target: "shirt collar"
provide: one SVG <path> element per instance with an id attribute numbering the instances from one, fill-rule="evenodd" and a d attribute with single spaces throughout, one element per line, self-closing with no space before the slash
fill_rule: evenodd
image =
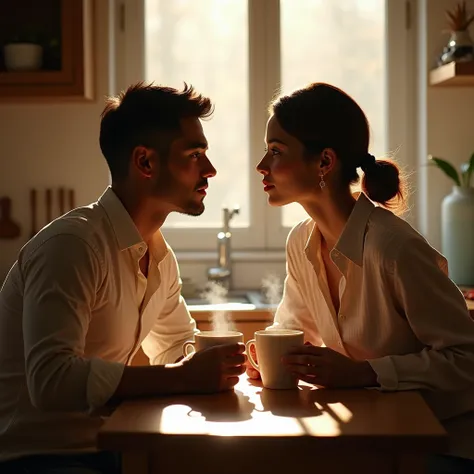
<path id="1" fill-rule="evenodd" d="M 125 207 L 110 186 L 109 186 L 99 199 L 99 203 L 104 209 L 110 221 L 118 242 L 120 251 L 132 248 L 137 250 L 139 258 L 145 253 L 147 246 Z M 153 237 L 152 244 L 150 250 L 154 260 L 158 263 L 165 257 L 169 250 L 169 248 L 160 230 L 158 230 Z"/>
<path id="2" fill-rule="evenodd" d="M 368 199 L 364 193 L 356 193 L 357 200 L 342 233 L 337 242 L 334 248 L 357 265 L 362 267 L 365 236 L 368 223 L 370 216 L 376 206 Z M 312 249 L 319 248 L 321 244 L 321 240 L 320 233 L 314 221 L 313 226 L 305 246 L 305 252 L 308 257 L 313 254 Z"/>
<path id="3" fill-rule="evenodd" d="M 128 212 L 118 197 L 110 186 L 109 186 L 98 200 L 99 204 L 103 207 L 110 221 L 118 242 L 121 251 L 132 247 L 138 244 L 144 244 L 143 239 Z"/>
<path id="4" fill-rule="evenodd" d="M 162 234 L 159 229 L 154 235 L 152 245 L 150 251 L 156 263 L 160 263 L 169 252 L 169 247 Z"/>
<path id="5" fill-rule="evenodd" d="M 362 266 L 365 237 L 369 219 L 371 214 L 376 207 L 367 197 L 364 193 L 360 193 L 358 198 L 340 237 L 335 247 L 339 252 L 359 266 Z"/>

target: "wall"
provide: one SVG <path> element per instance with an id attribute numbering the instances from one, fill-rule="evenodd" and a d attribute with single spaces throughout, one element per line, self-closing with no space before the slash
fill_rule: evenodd
<path id="1" fill-rule="evenodd" d="M 0 282 L 14 261 L 19 248 L 27 241 L 30 228 L 29 191 L 32 186 L 41 189 L 60 186 L 73 187 L 76 191 L 76 204 L 85 204 L 95 200 L 108 183 L 107 169 L 98 146 L 99 117 L 103 104 L 103 97 L 109 92 L 108 1 L 97 1 L 95 29 L 97 79 L 95 101 L 88 103 L 66 104 L 20 104 L 0 105 L 0 196 L 7 195 L 13 199 L 13 217 L 22 227 L 22 238 L 11 241 L 0 240 Z M 450 191 L 450 183 L 439 170 L 424 167 L 427 153 L 451 159 L 457 164 L 467 159 L 474 150 L 474 137 L 471 120 L 474 103 L 474 88 L 426 88 L 426 74 L 448 38 L 441 33 L 444 28 L 444 10 L 455 4 L 457 0 L 418 0 L 420 16 L 417 21 L 421 27 L 418 85 L 420 89 L 418 115 L 418 143 L 417 196 L 419 208 L 419 228 L 436 247 L 440 248 L 440 229 L 439 220 L 441 199 Z M 284 264 L 281 259 L 276 263 L 257 261 L 249 263 L 244 259 L 235 265 L 236 287 L 256 287 L 260 281 L 259 270 L 263 264 L 265 271 L 284 275 Z M 206 268 L 215 262 L 209 260 L 194 264 L 182 259 L 182 275 L 196 279 L 200 284 L 204 281 Z M 468 6 L 474 10 L 474 0 L 468 0 Z"/>
<path id="2" fill-rule="evenodd" d="M 474 151 L 473 113 L 474 109 L 474 87 L 456 88 L 426 87 L 427 80 L 426 71 L 434 66 L 437 57 L 446 43 L 449 35 L 442 31 L 446 29 L 445 10 L 454 6 L 458 0 L 420 0 L 420 10 L 426 12 L 426 16 L 420 18 L 421 24 L 421 70 L 419 75 L 421 115 L 426 115 L 425 131 L 421 128 L 418 158 L 419 162 L 419 202 L 421 206 L 419 228 L 435 247 L 439 249 L 441 245 L 440 209 L 442 198 L 451 191 L 451 181 L 438 169 L 425 166 L 427 154 L 445 158 L 457 166 L 468 159 Z M 466 3 L 472 14 L 474 10 L 474 0 L 468 0 Z M 471 27 L 471 36 L 474 40 L 474 29 Z"/>

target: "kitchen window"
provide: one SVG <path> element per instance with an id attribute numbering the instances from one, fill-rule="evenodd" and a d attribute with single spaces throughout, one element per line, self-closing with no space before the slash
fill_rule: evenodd
<path id="1" fill-rule="evenodd" d="M 268 104 L 277 90 L 287 92 L 311 82 L 322 81 L 341 87 L 357 100 L 369 117 L 372 136 L 371 152 L 379 157 L 398 151 L 397 158 L 410 165 L 409 129 L 410 125 L 409 95 L 410 53 L 408 16 L 410 3 L 402 0 L 121 0 L 114 4 L 114 30 L 116 91 L 133 82 L 143 80 L 179 87 L 185 82 L 192 84 L 200 92 L 211 97 L 215 104 L 215 114 L 203 125 L 210 144 L 209 157 L 217 169 L 218 175 L 210 181 L 205 213 L 197 218 L 174 214 L 168 219 L 164 233 L 175 250 L 215 250 L 216 234 L 222 224 L 222 207 L 240 205 L 240 214 L 232 219 L 233 250 L 261 250 L 283 249 L 287 234 L 293 224 L 305 217 L 304 211 L 296 204 L 281 209 L 268 206 L 256 165 L 264 153 L 264 138 Z"/>

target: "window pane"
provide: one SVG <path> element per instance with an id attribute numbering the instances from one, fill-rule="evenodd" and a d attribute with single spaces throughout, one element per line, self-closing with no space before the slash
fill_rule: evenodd
<path id="1" fill-rule="evenodd" d="M 385 25 L 385 0 L 281 0 L 281 51 L 282 89 L 285 93 L 313 82 L 326 82 L 339 87 L 350 94 L 360 105 L 368 117 L 371 127 L 371 152 L 379 158 L 387 154 L 386 117 L 386 78 L 385 55 L 386 44 Z M 300 206 L 293 204 L 283 209 L 283 226 L 291 226 L 308 216 Z"/>
<path id="2" fill-rule="evenodd" d="M 232 223 L 234 227 L 249 225 L 249 181 L 248 70 L 248 25 L 247 0 L 145 0 L 145 79 L 156 83 L 182 88 L 184 82 L 191 84 L 200 92 L 210 97 L 215 105 L 215 112 L 211 119 L 202 123 L 209 142 L 209 158 L 218 171 L 217 176 L 209 181 L 208 195 L 205 200 L 206 210 L 199 219 L 172 213 L 167 220 L 167 227 L 195 226 L 204 227 L 219 227 L 221 223 L 221 207 L 239 204 L 242 210 Z"/>

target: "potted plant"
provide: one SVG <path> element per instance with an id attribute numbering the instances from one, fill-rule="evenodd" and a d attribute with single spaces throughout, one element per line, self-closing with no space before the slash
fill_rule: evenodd
<path id="1" fill-rule="evenodd" d="M 452 164 L 444 159 L 430 156 L 428 161 L 446 174 L 454 183 L 452 192 L 443 199 L 441 214 L 442 238 L 442 252 L 448 260 L 450 277 L 456 284 L 464 286 L 474 286 L 474 178 L 474 152 L 468 161 L 461 164 L 459 172 Z"/>
<path id="2" fill-rule="evenodd" d="M 447 10 L 446 14 L 450 37 L 448 44 L 443 50 L 438 62 L 440 66 L 455 61 L 472 61 L 474 58 L 474 51 L 473 42 L 470 36 L 468 29 L 470 25 L 474 20 L 474 15 L 469 15 L 466 6 L 466 1 L 461 1 L 451 10 Z"/>
<path id="3" fill-rule="evenodd" d="M 33 33 L 20 33 L 11 38 L 4 46 L 4 57 L 6 69 L 9 71 L 33 71 L 41 69 L 43 58 L 43 48 L 37 35 Z"/>

